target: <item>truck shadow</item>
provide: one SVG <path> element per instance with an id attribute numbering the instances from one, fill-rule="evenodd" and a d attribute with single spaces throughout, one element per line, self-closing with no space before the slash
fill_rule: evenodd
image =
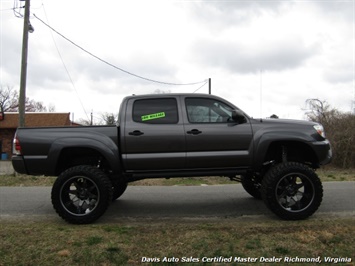
<path id="1" fill-rule="evenodd" d="M 197 186 L 195 187 L 135 187 L 129 188 L 123 196 L 111 204 L 104 216 L 107 218 L 146 218 L 152 219 L 167 218 L 222 218 L 261 215 L 273 216 L 262 201 L 255 199 L 242 190 L 238 191 L 226 188 L 229 186 L 215 186 L 203 187 Z"/>

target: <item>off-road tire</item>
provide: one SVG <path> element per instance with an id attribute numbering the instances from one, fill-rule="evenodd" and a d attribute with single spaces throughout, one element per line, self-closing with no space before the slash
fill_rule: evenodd
<path id="1" fill-rule="evenodd" d="M 261 183 L 257 180 L 251 175 L 242 175 L 241 178 L 241 183 L 246 192 L 248 193 L 256 199 L 262 199 L 261 192 Z"/>
<path id="2" fill-rule="evenodd" d="M 95 167 L 87 165 L 80 165 L 68 169 L 61 173 L 53 185 L 51 196 L 53 206 L 57 213 L 66 221 L 73 224 L 87 224 L 95 221 L 104 214 L 112 199 L 112 185 L 110 179 L 99 169 Z"/>
<path id="3" fill-rule="evenodd" d="M 303 164 L 295 162 L 286 162 L 274 166 L 267 172 L 262 181 L 261 193 L 263 200 L 270 210 L 282 219 L 289 220 L 299 220 L 304 219 L 312 215 L 319 207 L 321 203 L 323 195 L 323 190 L 321 182 L 314 170 Z"/>

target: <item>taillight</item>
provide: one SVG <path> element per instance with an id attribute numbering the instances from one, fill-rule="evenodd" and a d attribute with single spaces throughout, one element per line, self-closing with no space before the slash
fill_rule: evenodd
<path id="1" fill-rule="evenodd" d="M 21 155 L 22 154 L 21 147 L 19 140 L 17 137 L 17 136 L 16 134 L 13 140 L 13 154 L 17 155 Z"/>

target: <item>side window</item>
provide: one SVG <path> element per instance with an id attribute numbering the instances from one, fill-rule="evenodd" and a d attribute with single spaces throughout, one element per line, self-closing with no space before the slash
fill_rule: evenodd
<path id="1" fill-rule="evenodd" d="M 215 100 L 211 99 L 195 98 L 185 98 L 185 104 L 187 109 L 188 119 L 190 123 L 226 123 L 231 120 L 232 114 L 232 108 L 222 102 Z"/>
<path id="2" fill-rule="evenodd" d="M 148 99 L 138 100 L 134 102 L 133 109 L 133 119 L 135 122 L 151 124 L 174 124 L 178 123 L 178 112 L 176 99 L 169 98 L 161 99 Z"/>

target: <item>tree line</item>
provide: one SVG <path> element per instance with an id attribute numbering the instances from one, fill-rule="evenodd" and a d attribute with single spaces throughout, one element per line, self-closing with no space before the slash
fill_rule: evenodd
<path id="1" fill-rule="evenodd" d="M 18 112 L 19 108 L 19 95 L 18 91 L 9 86 L 1 86 L 0 91 L 0 111 L 5 112 Z M 25 111 L 28 112 L 54 112 L 55 110 L 55 106 L 51 105 L 47 108 L 43 103 L 43 102 L 36 101 L 27 97 L 26 96 L 25 103 Z"/>
<path id="2" fill-rule="evenodd" d="M 1 84 L 0 91 L 0 112 L 19 112 L 19 92 L 10 86 L 2 86 Z M 56 112 L 54 105 L 45 106 L 42 102 L 31 99 L 28 97 L 26 97 L 25 104 L 25 112 Z M 95 121 L 95 125 L 115 125 L 118 120 L 118 114 L 110 113 L 103 113 L 98 120 Z M 79 119 L 78 123 L 85 126 L 91 125 L 93 121 L 86 119 Z"/>
<path id="3" fill-rule="evenodd" d="M 333 154 L 333 158 L 332 165 L 337 167 L 346 168 L 355 168 L 355 114 L 341 112 L 337 109 L 333 108 L 325 101 L 321 101 L 318 99 L 308 99 L 306 102 L 309 107 L 309 111 L 305 113 L 309 120 L 322 124 L 325 130 L 326 136 L 329 140 L 332 146 Z"/>

